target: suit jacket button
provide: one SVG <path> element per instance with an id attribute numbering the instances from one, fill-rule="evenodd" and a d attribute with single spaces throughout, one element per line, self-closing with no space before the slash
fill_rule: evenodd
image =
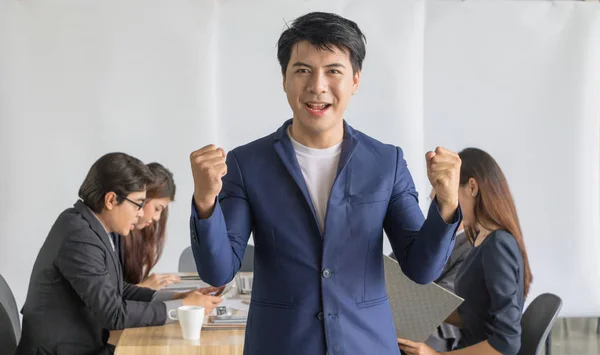
<path id="1" fill-rule="evenodd" d="M 317 316 L 318 320 L 322 321 L 324 320 L 324 316 L 323 312 L 319 312 Z"/>
<path id="2" fill-rule="evenodd" d="M 326 268 L 326 269 L 323 270 L 322 275 L 325 278 L 329 278 L 331 274 L 331 271 L 330 270 Z"/>

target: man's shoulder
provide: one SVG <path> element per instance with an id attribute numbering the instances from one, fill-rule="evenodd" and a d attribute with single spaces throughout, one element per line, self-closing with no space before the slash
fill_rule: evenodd
<path id="1" fill-rule="evenodd" d="M 396 155 L 396 153 L 399 148 L 397 146 L 379 141 L 379 140 L 370 136 L 355 128 L 351 127 L 352 129 L 352 133 L 353 137 L 359 141 L 362 146 L 370 150 L 375 151 L 382 153 Z"/>
<path id="2" fill-rule="evenodd" d="M 89 222 L 85 219 L 81 213 L 74 208 L 68 208 L 59 215 L 51 231 L 52 235 L 60 236 L 60 239 L 62 239 L 63 243 L 70 242 L 85 242 L 97 244 L 101 244 L 100 240 L 92 229 Z"/>
<path id="3" fill-rule="evenodd" d="M 87 222 L 79 212 L 74 208 L 68 208 L 61 213 L 58 217 L 52 229 L 57 232 L 64 234 L 68 234 L 85 229 Z"/>
<path id="4" fill-rule="evenodd" d="M 274 137 L 275 133 L 270 134 L 265 136 L 257 139 L 248 143 L 236 147 L 231 151 L 237 154 L 243 155 L 248 154 L 253 154 L 261 151 L 267 149 L 271 148 L 274 141 Z"/>

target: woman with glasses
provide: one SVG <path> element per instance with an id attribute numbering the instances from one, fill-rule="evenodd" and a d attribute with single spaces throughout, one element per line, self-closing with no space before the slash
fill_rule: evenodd
<path id="1" fill-rule="evenodd" d="M 461 328 L 461 337 L 458 349 L 438 354 L 468 355 L 514 355 L 518 353 L 521 343 L 521 316 L 523 312 L 524 302 L 532 281 L 532 277 L 521 229 L 514 202 L 506 178 L 497 163 L 488 153 L 476 148 L 468 148 L 459 153 L 462 163 L 460 173 L 459 201 L 463 214 L 463 222 L 466 235 L 473 246 L 459 270 L 455 280 L 455 293 L 465 300 L 446 322 Z M 431 355 L 439 353 L 423 343 L 417 343 L 404 339 L 398 339 L 400 349 L 410 355 Z"/>

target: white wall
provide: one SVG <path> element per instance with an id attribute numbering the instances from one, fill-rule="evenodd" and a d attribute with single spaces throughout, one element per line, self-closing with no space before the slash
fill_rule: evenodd
<path id="1" fill-rule="evenodd" d="M 0 193 L 4 202 L 0 208 L 0 271 L 12 287 L 20 306 L 24 302 L 30 272 L 39 249 L 57 215 L 76 201 L 78 189 L 92 162 L 108 151 L 125 151 L 145 161 L 160 161 L 174 172 L 178 189 L 177 201 L 172 204 L 168 239 L 160 269 L 176 270 L 179 253 L 189 244 L 188 216 L 192 181 L 189 166 L 189 153 L 212 139 L 216 134 L 214 77 L 215 67 L 215 3 L 211 1 L 170 2 L 156 1 L 51 1 L 3 1 L 0 6 L 0 149 L 1 174 Z"/>
<path id="2" fill-rule="evenodd" d="M 23 305 L 29 276 L 36 254 L 58 213 L 75 202 L 80 184 L 91 163 L 106 151 L 125 151 L 147 161 L 160 161 L 174 172 L 178 188 L 177 201 L 172 205 L 166 249 L 157 271 L 175 271 L 180 251 L 189 244 L 188 218 L 192 185 L 188 156 L 191 151 L 214 141 L 228 149 L 274 131 L 291 114 L 281 88 L 280 70 L 276 58 L 276 42 L 287 21 L 310 10 L 335 11 L 358 22 L 368 38 L 361 88 L 349 108 L 347 119 L 352 125 L 381 140 L 402 146 L 426 208 L 429 189 L 424 170 L 424 152 L 441 144 L 457 150 L 472 144 L 493 153 L 504 169 L 515 195 L 535 276 L 533 295 L 550 290 L 565 298 L 564 315 L 600 315 L 600 289 L 591 281 L 600 279 L 599 136 L 600 98 L 600 18 L 599 5 L 567 2 L 441 1 L 243 1 L 85 1 L 77 0 L 31 1 L 0 0 L 0 197 L 0 271 L 13 288 L 19 305 Z"/>
<path id="3" fill-rule="evenodd" d="M 599 6 L 578 6 L 574 3 L 534 2 L 498 2 L 480 3 L 467 1 L 459 4 L 449 2 L 439 3 L 429 9 L 425 41 L 425 145 L 442 144 L 457 150 L 470 146 L 482 147 L 495 157 L 507 176 L 517 206 L 534 277 L 532 296 L 545 292 L 555 292 L 565 300 L 562 315 L 581 316 L 600 316 L 600 288 L 594 285 L 600 278 L 600 229 L 599 218 L 600 124 L 600 35 Z"/>

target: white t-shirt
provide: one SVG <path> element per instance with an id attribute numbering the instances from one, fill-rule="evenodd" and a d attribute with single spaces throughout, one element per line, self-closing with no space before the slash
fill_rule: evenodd
<path id="1" fill-rule="evenodd" d="M 304 146 L 293 139 L 288 128 L 287 133 L 290 138 L 313 204 L 317 214 L 321 234 L 323 234 L 325 225 L 325 219 L 330 192 L 336 176 L 341 152 L 341 142 L 331 147 L 323 149 L 317 149 Z"/>

